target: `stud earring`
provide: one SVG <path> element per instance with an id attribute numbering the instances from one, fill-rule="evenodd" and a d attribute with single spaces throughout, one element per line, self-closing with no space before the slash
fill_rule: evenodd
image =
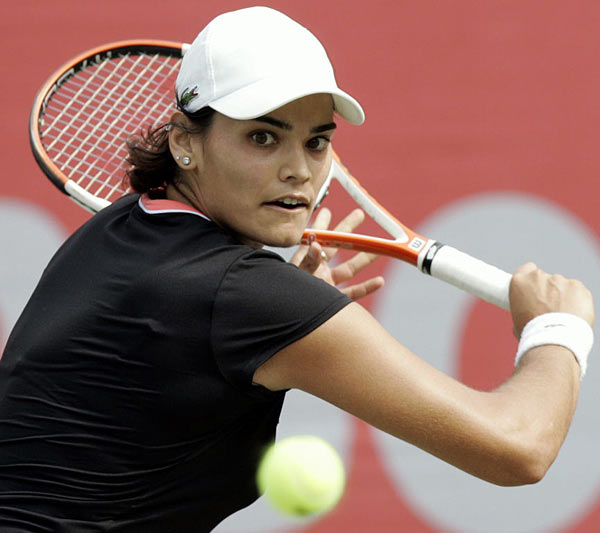
<path id="1" fill-rule="evenodd" d="M 192 162 L 191 161 L 190 157 L 186 156 L 184 156 L 182 160 L 183 165 L 187 166 L 188 165 Z"/>

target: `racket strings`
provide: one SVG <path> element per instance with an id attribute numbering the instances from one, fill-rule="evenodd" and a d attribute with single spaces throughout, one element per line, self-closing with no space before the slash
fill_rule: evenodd
<path id="1" fill-rule="evenodd" d="M 162 63 L 157 68 L 154 64 L 156 58 L 153 57 L 146 70 L 140 70 L 138 74 L 130 86 L 128 82 L 128 88 L 123 88 L 126 78 L 121 78 L 122 82 L 115 86 L 114 90 L 121 94 L 116 104 L 123 102 L 135 102 L 134 106 L 128 104 L 118 112 L 107 128 L 103 128 L 103 133 L 95 140 L 92 150 L 95 150 L 99 143 L 108 136 L 108 138 L 121 139 L 126 138 L 127 134 L 131 129 L 132 124 L 138 104 L 134 99 L 129 97 L 132 91 L 130 87 L 136 87 L 136 93 L 146 94 L 146 98 L 140 107 L 145 108 L 151 97 L 148 90 L 147 90 L 151 80 L 158 76 L 161 72 L 164 66 Z M 88 169 L 88 183 L 85 187 L 87 191 L 95 182 L 100 181 L 100 186 L 96 190 L 96 194 L 102 196 L 107 182 L 100 180 L 103 174 L 103 168 L 96 168 L 95 163 L 100 160 L 96 159 Z M 140 81 L 146 72 L 152 73 L 148 80 L 138 87 Z M 111 150 L 112 156 L 109 161 L 115 161 L 115 150 Z M 135 67 L 142 60 L 141 55 L 135 62 Z M 152 106 L 149 110 L 151 117 L 155 110 Z M 78 171 L 78 165 L 73 170 Z M 98 123 L 96 130 L 101 126 Z M 114 183 L 112 188 L 114 191 Z"/>
<path id="2" fill-rule="evenodd" d="M 122 99 L 118 98 L 117 93 L 114 86 L 106 88 L 103 84 L 95 83 L 95 78 L 90 78 L 85 84 L 77 88 L 73 88 L 69 85 L 65 85 L 61 87 L 62 96 L 68 101 L 88 99 L 92 99 L 96 95 L 101 94 L 101 99 L 98 97 L 98 103 L 101 111 L 107 111 L 119 107 L 119 103 Z M 46 105 L 45 110 L 47 113 L 56 115 L 55 121 L 47 127 L 49 128 L 56 126 L 65 126 L 64 118 L 67 110 L 63 105 L 53 105 L 57 98 L 52 98 Z M 78 117 L 81 113 L 71 116 L 72 123 L 86 123 Z"/>
<path id="3" fill-rule="evenodd" d="M 96 106 L 92 105 L 97 101 L 102 88 L 105 87 L 114 75 L 114 71 L 109 71 L 94 93 L 85 99 L 81 98 L 80 96 L 89 84 L 89 81 L 95 77 L 104 76 L 104 70 L 108 62 L 103 63 L 95 70 L 94 75 L 84 82 L 81 86 L 83 90 L 76 94 L 70 102 L 76 102 L 85 101 L 84 105 L 78 108 L 67 125 L 67 131 L 72 127 L 76 119 L 80 117 L 85 113 L 87 121 L 93 126 L 91 130 L 84 135 L 87 126 L 81 120 L 79 126 L 63 145 L 61 154 L 68 154 L 66 159 L 61 166 L 61 170 L 65 171 L 68 167 L 70 176 L 79 173 L 83 163 L 87 162 L 90 154 L 94 154 L 99 145 L 99 139 L 93 142 L 94 137 L 97 133 L 102 124 L 101 120 L 95 120 L 99 117 L 100 105 Z M 92 139 L 92 143 L 85 152 L 73 148 L 75 142 L 77 147 L 88 144 Z M 89 180 L 84 189 L 89 190 L 93 180 Z M 69 168 L 74 161 L 78 162 L 71 168 Z M 53 146 L 52 142 L 48 147 L 50 151 Z M 75 157 L 81 153 L 84 157 Z M 85 177 L 85 173 L 83 173 L 81 178 Z M 80 178 L 77 182 L 82 183 Z M 120 63 L 125 62 L 122 59 Z M 91 112 L 88 116 L 89 109 Z"/>
<path id="4" fill-rule="evenodd" d="M 62 117 L 71 117 L 66 126 L 65 131 L 72 125 L 79 116 L 89 108 L 96 99 L 101 90 L 106 84 L 110 78 L 110 74 L 101 78 L 104 81 L 96 86 L 95 90 L 83 96 L 91 84 L 93 77 L 86 78 L 82 76 L 85 70 L 78 73 L 77 78 L 73 78 L 68 82 L 73 83 L 77 80 L 83 80 L 66 104 L 55 118 L 53 122 L 49 124 L 48 129 L 55 127 L 57 121 Z M 95 77 L 103 76 L 102 71 L 106 69 L 108 64 L 107 62 L 102 62 L 95 70 Z M 59 136 L 47 145 L 47 150 L 52 150 L 61 137 Z M 68 148 L 74 137 L 72 135 L 67 142 L 65 148 Z M 89 118 L 93 118 L 95 111 L 93 111 Z"/>
<path id="5" fill-rule="evenodd" d="M 133 108 L 131 105 L 124 109 L 121 115 L 129 117 L 121 130 L 124 140 L 132 135 L 146 117 L 153 117 L 153 121 L 150 125 L 155 126 L 169 120 L 170 116 L 175 109 L 173 100 L 165 95 L 172 95 L 174 91 L 160 83 L 151 89 L 151 83 L 158 79 L 172 79 L 178 69 L 179 62 L 169 64 L 163 62 L 159 68 L 151 68 L 152 75 L 144 86 L 144 92 L 146 95 L 142 103 L 135 101 Z M 113 150 L 111 160 L 115 161 L 117 157 L 117 151 Z M 144 110 L 144 115 L 142 118 L 137 111 L 138 107 Z M 126 144 L 123 148 L 126 152 Z"/>
<path id="6" fill-rule="evenodd" d="M 174 108 L 173 97 L 173 86 L 180 59 L 172 56 L 136 52 L 110 58 L 82 69 L 58 86 L 46 103 L 40 123 L 40 134 L 49 156 L 65 175 L 96 196 L 111 200 L 127 192 L 123 182 L 127 149 L 126 140 L 144 128 L 156 126 L 167 121 Z"/>
<path id="7" fill-rule="evenodd" d="M 109 131 L 112 137 L 122 138 L 122 133 L 126 131 L 128 123 L 120 124 L 122 118 L 129 109 L 126 107 L 119 111 L 110 123 L 107 128 L 103 128 L 103 133 L 98 136 L 97 133 L 102 124 L 98 121 L 94 128 L 83 141 L 85 144 L 93 135 L 97 137 L 90 150 L 95 150 L 103 139 L 107 138 Z M 119 77 L 117 82 L 111 90 L 117 92 L 120 96 L 113 105 L 113 109 L 117 109 L 117 105 L 122 102 L 127 102 L 130 98 L 132 92 L 131 88 L 135 87 L 137 92 L 139 83 L 144 71 L 137 71 L 137 77 L 133 80 L 127 80 L 127 77 Z M 88 190 L 93 183 L 96 182 L 101 174 L 97 171 L 95 175 L 90 174 L 94 168 L 94 164 L 88 169 L 89 177 L 89 181 L 85 188 Z M 136 67 L 139 63 L 142 57 L 138 57 L 134 63 L 129 69 L 130 72 L 136 72 Z M 87 154 L 72 170 L 77 172 L 81 163 L 86 161 Z M 112 79 L 114 75 L 114 70 L 104 81 L 101 86 Z M 142 91 L 147 88 L 148 83 L 144 83 L 138 90 Z M 96 194 L 101 194 L 102 185 L 96 192 Z M 125 80 L 132 81 L 125 87 Z M 150 61 L 149 67 L 153 68 L 153 61 Z M 89 117 L 93 120 L 96 111 Z M 102 75 L 99 69 L 96 73 Z M 70 160 L 65 163 L 69 164 Z"/>

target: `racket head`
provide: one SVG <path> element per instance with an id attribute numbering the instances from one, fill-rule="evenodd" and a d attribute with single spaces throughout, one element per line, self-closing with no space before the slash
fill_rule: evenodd
<path id="1" fill-rule="evenodd" d="M 33 103 L 29 124 L 30 143 L 35 158 L 41 169 L 57 188 L 71 197 L 74 201 L 94 213 L 128 192 L 124 179 L 126 175 L 127 139 L 143 130 L 167 123 L 175 108 L 174 86 L 185 45 L 176 42 L 156 40 L 130 40 L 109 43 L 84 52 L 63 65 L 52 74 L 39 91 Z"/>

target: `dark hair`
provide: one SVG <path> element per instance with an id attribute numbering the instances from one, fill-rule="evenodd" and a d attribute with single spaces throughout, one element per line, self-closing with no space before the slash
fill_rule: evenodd
<path id="1" fill-rule="evenodd" d="M 179 168 L 173 158 L 169 148 L 168 134 L 171 128 L 179 128 L 191 134 L 205 135 L 210 128 L 215 112 L 211 107 L 205 107 L 193 113 L 185 112 L 178 102 L 178 107 L 190 121 L 191 128 L 182 123 L 172 121 L 155 128 L 150 128 L 127 141 L 128 153 L 127 162 L 130 166 L 126 172 L 128 184 L 135 192 L 145 193 L 157 189 L 163 188 L 170 183 L 174 183 L 178 176 Z"/>

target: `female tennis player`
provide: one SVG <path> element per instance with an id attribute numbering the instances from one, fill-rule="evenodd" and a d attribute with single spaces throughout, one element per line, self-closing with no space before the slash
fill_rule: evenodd
<path id="1" fill-rule="evenodd" d="M 288 263 L 263 246 L 290 246 L 298 241 L 314 210 L 316 197 L 330 167 L 336 114 L 355 125 L 365 119 L 360 104 L 337 86 L 326 53 L 313 34 L 275 10 L 253 7 L 219 16 L 203 30 L 185 55 L 176 85 L 178 108 L 169 124 L 130 144 L 131 185 L 138 193 L 120 199 L 85 223 L 54 256 L 10 337 L 0 367 L 0 529 L 4 532 L 195 532 L 212 530 L 222 519 L 256 500 L 255 472 L 262 450 L 274 437 L 286 389 L 297 388 L 317 396 L 395 436 L 405 440 L 478 477 L 503 486 L 533 483 L 541 479 L 555 458 L 570 425 L 590 343 L 594 313 L 590 293 L 580 282 L 548 275 L 529 263 L 514 273 L 510 295 L 515 334 L 521 339 L 515 374 L 492 393 L 473 390 L 434 369 L 393 338 L 353 299 L 382 287 L 380 277 L 342 289 L 335 288 L 373 259 L 362 254 L 332 269 L 326 264 L 334 252 L 314 243 Z M 342 224 L 351 231 L 363 216 L 355 211 Z M 315 224 L 327 228 L 331 214 L 322 211 Z"/>

